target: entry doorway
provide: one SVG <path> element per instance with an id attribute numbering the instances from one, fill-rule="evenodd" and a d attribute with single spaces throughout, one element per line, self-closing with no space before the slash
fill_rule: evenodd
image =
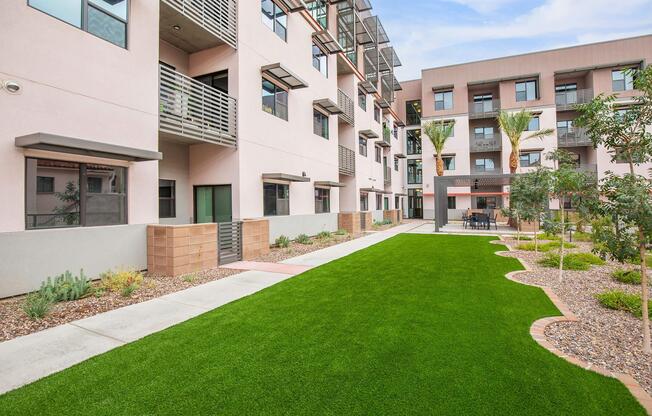
<path id="1" fill-rule="evenodd" d="M 408 218 L 423 219 L 423 193 L 421 189 L 408 189 Z"/>
<path id="2" fill-rule="evenodd" d="M 232 221 L 232 192 L 231 185 L 211 185 L 207 186 L 194 186 L 194 215 L 195 223 L 226 223 Z"/>

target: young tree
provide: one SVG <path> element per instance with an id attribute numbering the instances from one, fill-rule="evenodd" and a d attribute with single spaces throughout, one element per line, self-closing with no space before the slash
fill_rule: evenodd
<path id="1" fill-rule="evenodd" d="M 533 117 L 532 113 L 524 109 L 519 112 L 513 113 L 509 113 L 505 111 L 501 111 L 497 119 L 501 129 L 509 139 L 511 146 L 511 150 L 509 162 L 510 164 L 510 173 L 515 174 L 520 166 L 520 147 L 522 142 L 535 138 L 542 139 L 546 136 L 550 135 L 554 133 L 554 129 L 545 129 L 530 133 L 527 137 L 522 137 L 524 133 L 528 128 Z"/>
<path id="2" fill-rule="evenodd" d="M 519 176 L 515 179 L 510 190 L 510 195 L 515 191 L 519 194 L 519 198 L 524 206 L 525 216 L 522 218 L 527 221 L 534 222 L 537 231 L 540 227 L 541 217 L 548 208 L 549 204 L 549 197 L 551 189 L 551 177 L 550 170 L 544 167 L 540 167 L 535 170 Z M 535 248 L 535 252 L 538 252 L 538 234 L 536 231 L 534 235 Z M 517 183 L 517 188 L 514 188 L 514 183 Z"/>
<path id="3" fill-rule="evenodd" d="M 444 167 L 442 155 L 445 144 L 452 134 L 454 126 L 454 122 L 446 122 L 442 121 L 438 122 L 434 121 L 430 121 L 424 125 L 423 132 L 431 141 L 434 147 L 436 155 L 436 171 L 438 176 L 444 176 Z"/>
<path id="4" fill-rule="evenodd" d="M 646 247 L 652 239 L 652 224 L 650 223 L 652 214 L 651 189 L 649 180 L 642 176 L 636 174 L 635 166 L 652 161 L 652 135 L 649 130 L 652 123 L 652 67 L 648 66 L 645 70 L 629 70 L 626 75 L 634 78 L 634 88 L 641 93 L 634 98 L 634 104 L 628 107 L 618 108 L 617 96 L 598 96 L 590 103 L 578 106 L 580 115 L 575 124 L 581 127 L 585 127 L 595 146 L 604 146 L 611 154 L 613 163 L 621 161 L 627 163 L 629 170 L 627 174 L 620 176 L 612 172 L 607 172 L 601 187 L 603 199 L 598 211 L 607 216 L 611 221 L 601 223 L 595 234 L 598 250 L 620 261 L 632 258 L 633 246 L 635 246 L 641 270 L 643 330 L 643 349 L 645 353 L 652 354 L 648 308 L 648 282 L 646 258 Z"/>

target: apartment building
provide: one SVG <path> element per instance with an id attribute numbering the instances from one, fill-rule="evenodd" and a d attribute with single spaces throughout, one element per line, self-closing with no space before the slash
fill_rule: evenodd
<path id="1" fill-rule="evenodd" d="M 233 224 L 254 219 L 264 221 L 266 245 L 282 234 L 291 238 L 303 233 L 311 235 L 344 227 L 357 231 L 372 219 L 381 220 L 405 204 L 403 123 L 392 105 L 401 87 L 393 73 L 400 62 L 380 21 L 368 0 L 325 1 L 275 0 L 78 0 L 74 1 L 10 0 L 0 4 L 0 31 L 5 59 L 0 60 L 0 107 L 3 111 L 0 170 L 6 198 L 0 206 L 0 298 L 32 290 L 47 276 L 82 268 L 90 277 L 117 266 L 146 269 L 149 260 L 147 229 L 150 224 L 177 225 L 209 223 Z"/>
<path id="2" fill-rule="evenodd" d="M 572 125 L 578 115 L 574 108 L 576 104 L 588 102 L 599 94 L 617 94 L 617 106 L 627 107 L 637 93 L 633 88 L 632 79 L 623 71 L 628 68 L 640 68 L 652 62 L 652 35 L 592 44 L 423 70 L 421 79 L 402 82 L 396 105 L 398 117 L 405 120 L 406 178 L 408 201 L 407 215 L 411 218 L 435 218 L 435 210 L 448 219 L 457 219 L 468 209 L 495 209 L 508 205 L 509 181 L 499 177 L 509 173 L 509 158 L 511 147 L 507 138 L 501 133 L 496 118 L 500 111 L 519 111 L 524 108 L 535 115 L 528 130 L 555 129 L 555 134 L 542 140 L 528 140 L 523 143 L 520 155 L 521 173 L 540 165 L 551 166 L 545 155 L 554 149 L 563 148 L 573 153 L 580 168 L 596 172 L 601 179 L 608 170 L 622 174 L 629 168 L 624 164 L 613 164 L 605 148 L 594 149 L 585 131 Z M 420 134 L 423 124 L 433 120 L 454 123 L 454 131 L 444 150 L 445 179 L 437 181 L 446 188 L 435 196 L 435 161 L 434 149 L 428 138 Z M 647 175 L 651 166 L 638 166 L 639 173 Z"/>

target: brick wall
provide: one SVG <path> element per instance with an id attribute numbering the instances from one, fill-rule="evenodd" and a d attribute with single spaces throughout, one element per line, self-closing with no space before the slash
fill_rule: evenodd
<path id="1" fill-rule="evenodd" d="M 346 230 L 349 234 L 359 234 L 361 231 L 360 216 L 360 212 L 349 212 L 345 213 L 338 213 L 338 228 Z"/>
<path id="2" fill-rule="evenodd" d="M 169 225 L 149 225 L 147 229 L 147 257 L 148 271 L 152 273 L 158 273 L 170 276 L 178 276 L 209 269 L 217 267 L 217 224 Z"/>
<path id="3" fill-rule="evenodd" d="M 255 219 L 253 220 L 244 220 L 242 226 L 242 238 L 243 260 L 252 260 L 257 258 L 270 252 L 269 237 L 269 221 L 266 219 Z"/>

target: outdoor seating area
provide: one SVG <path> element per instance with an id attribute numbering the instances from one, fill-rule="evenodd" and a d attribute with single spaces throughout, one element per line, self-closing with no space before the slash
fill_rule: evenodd
<path id="1" fill-rule="evenodd" d="M 497 217 L 497 213 L 492 213 L 491 210 L 485 210 L 485 212 L 470 212 L 466 214 L 463 214 L 462 219 L 464 229 L 470 228 L 474 230 L 490 230 L 493 225 L 496 231 L 498 230 Z"/>

